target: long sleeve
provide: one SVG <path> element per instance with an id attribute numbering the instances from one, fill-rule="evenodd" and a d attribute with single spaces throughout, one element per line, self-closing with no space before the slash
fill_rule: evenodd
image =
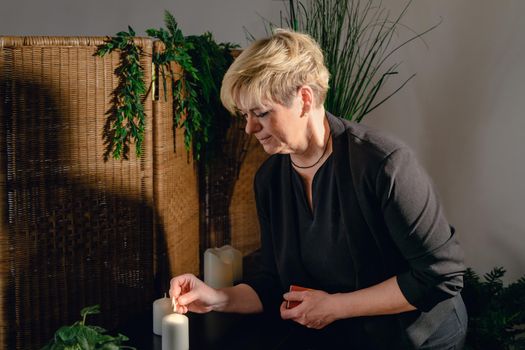
<path id="1" fill-rule="evenodd" d="M 419 165 L 410 151 L 406 148 L 399 148 L 390 154 L 379 169 L 376 180 L 376 194 L 380 200 L 385 222 L 392 238 L 403 256 L 409 264 L 409 270 L 398 274 L 397 279 L 400 289 L 409 302 L 422 311 L 428 311 L 439 302 L 455 295 L 462 289 L 465 267 L 463 261 L 463 253 L 454 235 L 454 231 L 448 224 L 430 179 Z"/>
<path id="2" fill-rule="evenodd" d="M 272 240 L 272 235 L 270 223 L 267 211 L 265 209 L 268 203 L 264 198 L 262 191 L 258 187 L 258 181 L 256 176 L 254 188 L 255 194 L 258 217 L 260 226 L 261 242 L 261 260 L 259 270 L 256 275 L 245 282 L 255 290 L 261 300 L 265 312 L 278 312 L 283 293 L 277 270 L 274 253 L 274 246 Z"/>

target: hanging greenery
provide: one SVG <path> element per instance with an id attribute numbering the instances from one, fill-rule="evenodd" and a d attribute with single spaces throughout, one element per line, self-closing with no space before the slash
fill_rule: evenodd
<path id="1" fill-rule="evenodd" d="M 202 135 L 197 135 L 199 139 L 207 140 L 207 142 L 197 149 L 193 149 L 206 163 L 224 150 L 223 144 L 226 138 L 226 134 L 232 123 L 232 117 L 228 111 L 224 108 L 220 99 L 220 89 L 224 75 L 233 61 L 232 51 L 239 46 L 228 43 L 217 43 L 210 32 L 207 32 L 202 35 L 196 36 L 187 36 L 186 41 L 192 44 L 189 51 L 193 63 L 199 72 L 199 81 L 195 82 L 197 93 L 197 102 L 206 127 Z"/>
<path id="2" fill-rule="evenodd" d="M 232 61 L 231 50 L 239 46 L 228 43 L 216 43 L 211 33 L 207 32 L 199 36 L 184 36 L 172 14 L 165 10 L 165 28 L 155 29 L 147 29 L 146 33 L 151 37 L 159 40 L 166 46 L 163 52 L 154 53 L 152 59 L 165 91 L 167 87 L 167 79 L 171 80 L 173 103 L 173 127 L 184 129 L 184 142 L 187 150 L 193 149 L 193 155 L 195 160 L 208 159 L 212 156 L 216 144 L 224 138 L 231 118 L 220 102 L 219 95 L 222 78 Z M 122 81 L 116 93 L 120 97 L 116 99 L 115 117 L 109 135 L 113 136 L 108 144 L 114 157 L 118 160 L 129 148 L 130 139 L 135 141 L 136 153 L 140 157 L 144 130 L 144 111 L 136 108 L 136 101 L 132 97 L 144 95 L 144 86 L 131 85 L 126 82 L 131 75 L 136 81 L 136 71 L 141 71 L 140 81 L 144 84 L 142 71 L 138 59 L 140 52 L 133 42 L 134 33 L 130 27 L 128 32 L 119 32 L 116 37 L 108 39 L 105 44 L 99 47 L 97 54 L 102 56 L 115 50 L 120 50 L 124 58 L 116 73 Z M 132 124 L 119 122 L 122 109 L 131 120 L 142 120 L 142 128 L 134 129 Z M 171 63 L 176 63 L 182 70 L 173 71 Z M 135 56 L 129 58 L 129 53 Z M 137 62 L 136 66 L 130 63 Z M 119 89 L 121 85 L 125 88 Z"/>
<path id="3" fill-rule="evenodd" d="M 193 140 L 195 149 L 198 150 L 202 148 L 202 143 L 207 142 L 207 125 L 199 109 L 197 98 L 196 84 L 200 81 L 197 69 L 193 65 L 192 59 L 188 52 L 192 48 L 192 44 L 186 41 L 174 18 L 170 13 L 166 11 L 165 16 L 165 23 L 167 30 L 163 28 L 157 29 L 147 29 L 146 33 L 150 36 L 164 42 L 165 48 L 163 52 L 154 53 L 153 61 L 157 68 L 162 81 L 164 90 L 166 90 L 166 83 L 167 79 L 171 79 L 172 83 L 172 92 L 174 100 L 173 121 L 174 129 L 178 127 L 184 127 L 184 141 L 186 149 L 190 149 Z M 180 72 L 173 71 L 170 63 L 175 62 L 182 68 Z M 201 138 L 197 138 L 193 137 L 198 133 L 204 136 Z M 195 155 L 199 158 L 199 151 Z M 188 117 L 184 118 L 187 112 Z"/>
<path id="4" fill-rule="evenodd" d="M 211 33 L 207 32 L 198 36 L 184 36 L 172 14 L 165 11 L 165 24 L 168 30 L 161 28 L 157 30 L 148 29 L 146 34 L 163 42 L 165 46 L 165 51 L 154 56 L 153 61 L 159 67 L 164 89 L 166 85 L 166 79 L 172 79 L 174 103 L 174 126 L 184 128 L 186 150 L 193 148 L 194 158 L 207 160 L 212 156 L 217 144 L 225 137 L 226 131 L 230 124 L 231 117 L 219 100 L 221 83 L 223 76 L 233 60 L 231 51 L 238 46 L 230 43 L 216 43 Z M 172 72 L 170 62 L 176 62 L 182 69 L 181 73 Z"/>
<path id="5" fill-rule="evenodd" d="M 130 26 L 128 32 L 122 31 L 116 34 L 116 36 L 107 40 L 105 44 L 99 47 L 95 55 L 102 57 L 116 50 L 120 51 L 120 63 L 115 72 L 119 79 L 119 85 L 113 93 L 113 107 L 110 111 L 108 121 L 105 126 L 104 135 L 106 135 L 106 149 L 105 158 L 107 159 L 111 153 L 114 159 L 126 158 L 129 151 L 129 144 L 132 139 L 135 143 L 136 156 L 140 157 L 144 138 L 145 121 L 144 108 L 142 98 L 146 91 L 144 80 L 144 73 L 140 64 L 140 50 L 134 43 L 135 32 Z"/>

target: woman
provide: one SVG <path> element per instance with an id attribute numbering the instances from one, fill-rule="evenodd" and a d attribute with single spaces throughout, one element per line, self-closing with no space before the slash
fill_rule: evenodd
<path id="1" fill-rule="evenodd" d="M 282 319 L 297 325 L 295 332 L 311 347 L 391 349 L 460 349 L 464 340 L 466 328 L 466 313 L 460 294 L 464 269 L 462 252 L 445 217 L 429 179 L 406 146 L 370 128 L 335 117 L 324 110 L 323 103 L 327 92 L 329 75 L 319 46 L 308 35 L 279 30 L 272 37 L 255 42 L 238 57 L 225 75 L 221 91 L 222 103 L 233 113 L 239 113 L 247 119 L 246 132 L 255 136 L 270 157 L 257 171 L 254 188 L 261 231 L 262 272 L 251 280 L 233 287 L 215 290 L 191 275 L 182 275 L 172 279 L 170 295 L 176 299 L 178 312 L 207 312 L 211 310 L 242 313 L 279 312 Z M 288 291 L 291 284 L 309 288 L 305 291 Z M 298 306 L 287 309 L 287 302 L 299 302 Z"/>

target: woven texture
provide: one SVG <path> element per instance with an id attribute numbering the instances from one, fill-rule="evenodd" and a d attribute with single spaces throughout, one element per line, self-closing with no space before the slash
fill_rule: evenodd
<path id="1" fill-rule="evenodd" d="M 156 231 L 157 235 L 156 241 L 158 256 L 157 275 L 160 281 L 160 291 L 167 291 L 169 286 L 169 278 L 179 274 L 189 272 L 199 274 L 199 210 L 197 177 L 191 154 L 188 154 L 184 147 L 184 141 L 183 130 L 179 129 L 173 132 L 173 109 L 171 87 L 171 79 L 167 79 L 166 91 L 158 79 L 156 89 L 158 97 L 154 104 L 154 179 L 155 207 L 157 211 Z M 154 52 L 159 52 L 163 50 L 163 45 L 159 42 L 154 42 Z M 171 68 L 173 73 L 180 72 L 180 68 L 174 64 Z"/>
<path id="2" fill-rule="evenodd" d="M 260 247 L 260 232 L 256 209 L 253 187 L 253 180 L 256 172 L 260 166 L 268 157 L 259 142 L 253 137 L 247 148 L 247 153 L 240 169 L 239 176 L 235 184 L 233 195 L 230 207 L 231 231 L 231 244 L 238 249 L 245 255 L 250 254 Z"/>
<path id="3" fill-rule="evenodd" d="M 235 183 L 229 211 L 231 226 L 231 244 L 238 249 L 245 255 L 249 255 L 260 247 L 260 230 L 257 216 L 253 186 L 253 182 L 255 174 L 259 167 L 268 157 L 259 143 L 252 137 L 245 147 L 246 153 L 243 155 L 242 164 L 238 170 L 238 177 Z M 232 55 L 236 58 L 241 54 L 242 50 L 233 50 Z M 244 132 L 244 123 L 238 132 Z"/>
<path id="4" fill-rule="evenodd" d="M 37 349 L 49 340 L 58 328 L 78 320 L 80 308 L 100 303 L 103 314 L 91 317 L 90 322 L 111 329 L 130 318 L 151 308 L 151 302 L 167 289 L 170 277 L 185 272 L 198 273 L 202 252 L 208 247 L 231 243 L 247 255 L 259 246 L 259 232 L 252 189 L 253 175 L 266 156 L 254 139 L 249 144 L 241 121 L 235 120 L 222 149 L 223 158 L 214 163 L 208 177 L 201 176 L 201 194 L 205 199 L 199 200 L 197 169 L 184 148 L 182 130 L 173 130 L 170 81 L 166 93 L 160 83 L 144 97 L 146 128 L 143 156 L 139 159 L 135 157 L 133 144 L 127 161 L 104 160 L 105 148 L 103 132 L 112 103 L 112 94 L 119 82 L 115 72 L 120 60 L 118 52 L 102 58 L 95 57 L 96 46 L 103 43 L 104 37 L 0 37 L 0 349 Z M 162 50 L 161 44 L 138 38 L 135 42 L 143 52 L 141 64 L 144 69 L 146 86 L 152 86 L 151 54 Z"/>
<path id="5" fill-rule="evenodd" d="M 230 126 L 227 131 L 225 138 L 220 142 L 220 152 L 217 152 L 207 165 L 200 164 L 199 171 L 199 181 L 201 209 L 201 255 L 207 247 L 219 247 L 225 244 L 231 244 L 231 229 L 230 207 L 233 196 L 234 187 L 238 179 L 240 168 L 247 154 L 247 149 L 250 138 L 244 131 L 245 121 L 239 118 L 235 118 L 227 116 L 230 120 Z"/>
<path id="6" fill-rule="evenodd" d="M 50 339 L 55 330 L 78 319 L 80 308 L 101 303 L 102 315 L 93 317 L 92 322 L 109 328 L 150 306 L 153 295 L 153 218 L 152 103 L 150 97 L 145 97 L 145 110 L 147 121 L 143 158 L 137 159 L 131 152 L 129 161 L 102 160 L 105 149 L 102 133 L 111 105 L 111 93 L 118 83 L 114 71 L 120 60 L 117 52 L 102 58 L 94 57 L 96 46 L 103 42 L 103 38 L 53 38 L 39 37 L 11 38 L 1 37 L 0 43 L 0 185 L 1 313 L 2 317 L 0 349 L 37 349 Z M 149 55 L 143 55 L 141 66 L 151 67 L 152 42 L 146 39 L 136 39 L 136 44 Z M 146 84 L 151 82 L 151 69 L 145 69 Z"/>

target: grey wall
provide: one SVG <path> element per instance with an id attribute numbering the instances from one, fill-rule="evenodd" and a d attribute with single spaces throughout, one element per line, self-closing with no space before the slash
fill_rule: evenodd
<path id="1" fill-rule="evenodd" d="M 508 271 L 507 280 L 514 280 L 525 273 L 525 116 L 525 20 L 525 3 L 521 0 L 419 0 L 414 2 L 403 22 L 415 30 L 422 30 L 443 18 L 443 23 L 426 37 L 429 48 L 419 42 L 400 51 L 397 59 L 404 62 L 400 72 L 406 75 L 417 71 L 417 77 L 392 100 L 372 113 L 364 122 L 391 131 L 411 146 L 434 180 L 450 220 L 456 227 L 465 251 L 468 265 L 483 273 L 495 266 L 504 266 Z M 260 0 L 230 0 L 220 1 L 186 0 L 128 1 L 102 0 L 81 1 L 75 0 L 3 0 L 0 9 L 0 35 L 111 35 L 131 24 L 139 34 L 148 27 L 158 27 L 162 24 L 163 10 L 167 9 L 174 13 L 185 34 L 199 34 L 210 29 L 219 41 L 229 41 L 246 45 L 243 25 L 260 37 L 264 32 L 260 16 L 276 21 L 283 6 L 280 1 Z M 405 0 L 388 0 L 388 6 L 397 14 Z"/>
<path id="2" fill-rule="evenodd" d="M 443 23 L 426 37 L 429 48 L 419 42 L 401 51 L 399 59 L 403 61 L 403 70 L 406 74 L 416 72 L 417 76 L 399 95 L 371 115 L 367 123 L 392 131 L 415 149 L 421 161 L 433 178 L 443 201 L 450 221 L 456 226 L 460 240 L 466 252 L 467 263 L 480 272 L 486 272 L 494 266 L 503 266 L 508 270 L 507 281 L 511 281 L 525 274 L 525 110 L 525 23 L 525 2 L 518 0 L 439 0 L 417 0 L 404 21 L 414 29 L 421 30 L 443 18 Z M 390 5 L 399 10 L 402 0 L 390 0 Z"/>
<path id="3" fill-rule="evenodd" d="M 0 7 L 0 35 L 111 35 L 119 31 L 127 29 L 127 25 L 131 25 L 138 34 L 143 35 L 146 28 L 158 28 L 163 25 L 164 10 L 168 10 L 174 15 L 185 34 L 200 34 L 206 31 L 212 31 L 217 40 L 235 42 L 244 46 L 246 42 L 243 26 L 249 28 L 252 34 L 259 36 L 265 34 L 262 17 L 274 21 L 279 21 L 279 12 L 284 6 L 277 0 L 151 0 L 44 0 L 2 0 Z"/>

